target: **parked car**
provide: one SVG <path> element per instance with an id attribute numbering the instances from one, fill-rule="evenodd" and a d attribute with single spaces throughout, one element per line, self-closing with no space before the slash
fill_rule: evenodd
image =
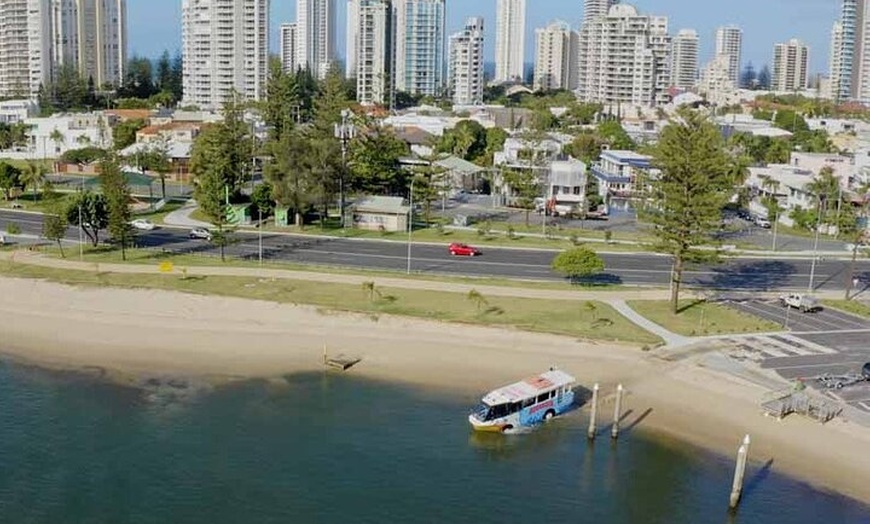
<path id="1" fill-rule="evenodd" d="M 822 309 L 821 305 L 817 299 L 811 296 L 795 293 L 780 296 L 780 303 L 785 307 L 798 309 L 802 312 L 814 312 Z"/>
<path id="2" fill-rule="evenodd" d="M 762 228 L 766 229 L 770 229 L 772 226 L 771 222 L 766 218 L 761 217 L 757 217 L 755 221 L 756 225 L 757 225 Z"/>
<path id="3" fill-rule="evenodd" d="M 870 381 L 870 362 L 863 364 L 862 372 L 862 376 L 866 379 L 864 380 Z"/>
<path id="4" fill-rule="evenodd" d="M 0 246 L 2 246 L 6 244 L 7 242 L 6 238 L 1 232 L 0 235 Z"/>
<path id="5" fill-rule="evenodd" d="M 458 243 L 451 243 L 449 246 L 449 253 L 454 256 L 476 256 L 482 254 L 477 248 L 470 246 L 466 244 Z"/>
<path id="6" fill-rule="evenodd" d="M 146 231 L 150 231 L 155 229 L 155 225 L 150 221 L 146 219 L 136 219 L 130 222 L 131 225 L 134 229 Z"/>
<path id="7" fill-rule="evenodd" d="M 197 239 L 206 240 L 210 241 L 212 238 L 212 234 L 207 228 L 201 228 L 196 228 L 190 229 L 189 236 L 190 239 Z"/>

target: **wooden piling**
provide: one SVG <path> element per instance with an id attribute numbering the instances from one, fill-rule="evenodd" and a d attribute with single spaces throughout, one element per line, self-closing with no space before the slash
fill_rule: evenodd
<path id="1" fill-rule="evenodd" d="M 747 459 L 749 454 L 750 438 L 747 434 L 738 450 L 735 468 L 735 472 L 730 497 L 730 509 L 736 509 L 741 497 L 745 473 Z"/>
<path id="2" fill-rule="evenodd" d="M 618 438 L 619 428 L 619 422 L 621 414 L 621 406 L 624 389 L 621 383 L 617 388 L 613 424 L 611 432 L 611 437 L 614 439 Z"/>
<path id="3" fill-rule="evenodd" d="M 589 425 L 587 434 L 589 439 L 594 439 L 596 432 L 596 421 L 598 404 L 599 384 L 595 382 L 593 389 L 591 403 L 591 408 Z"/>

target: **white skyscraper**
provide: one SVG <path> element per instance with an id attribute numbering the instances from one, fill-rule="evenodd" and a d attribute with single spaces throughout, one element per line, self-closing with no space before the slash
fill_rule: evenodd
<path id="1" fill-rule="evenodd" d="M 202 108 L 217 109 L 227 100 L 233 90 L 248 100 L 259 100 L 263 94 L 268 68 L 268 22 L 269 0 L 182 0 L 182 37 L 184 105 L 194 105 Z"/>
<path id="2" fill-rule="evenodd" d="M 699 38 L 697 32 L 692 29 L 682 29 L 677 34 L 672 41 L 671 62 L 671 86 L 683 89 L 688 89 L 694 87 L 697 82 L 699 63 Z"/>
<path id="3" fill-rule="evenodd" d="M 534 78 L 534 90 L 577 89 L 577 78 L 578 46 L 579 36 L 577 32 L 572 30 L 567 22 L 555 21 L 545 28 L 536 29 L 536 48 Z"/>
<path id="4" fill-rule="evenodd" d="M 483 103 L 484 79 L 484 20 L 478 16 L 467 20 L 463 31 L 453 34 L 450 38 L 449 61 L 449 88 L 452 95 L 453 103 L 457 105 L 478 105 Z"/>
<path id="5" fill-rule="evenodd" d="M 336 61 L 335 27 L 336 13 L 335 0 L 297 0 L 296 37 L 296 68 L 309 68 L 317 78 L 323 78 L 328 71 L 331 64 Z"/>
<path id="6" fill-rule="evenodd" d="M 85 78 L 92 78 L 97 89 L 106 84 L 119 85 L 123 80 L 126 63 L 127 32 L 126 23 L 126 0 L 75 0 L 76 40 L 76 50 L 70 54 L 77 57 L 77 67 L 79 74 Z"/>
<path id="7" fill-rule="evenodd" d="M 498 0 L 497 7 L 496 48 L 495 60 L 496 69 L 494 81 L 498 83 L 509 82 L 524 82 L 525 22 L 526 0 Z"/>
<path id="8" fill-rule="evenodd" d="M 297 62 L 297 45 L 298 41 L 297 34 L 297 23 L 285 23 L 280 25 L 280 58 L 283 71 L 293 73 L 298 69 Z"/>
<path id="9" fill-rule="evenodd" d="M 716 57 L 727 55 L 729 63 L 729 74 L 736 86 L 739 82 L 739 78 L 742 50 L 742 30 L 736 26 L 718 27 L 716 34 L 716 47 L 715 49 Z"/>
<path id="10" fill-rule="evenodd" d="M 30 92 L 30 69 L 28 27 L 28 0 L 0 0 L 0 97 L 26 97 Z"/>
<path id="11" fill-rule="evenodd" d="M 357 78 L 357 100 L 363 104 L 374 104 L 391 105 L 395 88 L 394 67 L 395 12 L 391 0 L 350 0 L 348 6 L 347 30 L 348 40 L 348 76 Z"/>
<path id="12" fill-rule="evenodd" d="M 667 92 L 670 81 L 670 69 L 669 65 L 670 43 L 667 17 L 640 14 L 635 7 L 627 4 L 618 4 L 611 7 L 607 15 L 585 22 L 582 28 L 578 56 L 578 96 L 582 101 L 615 104 L 621 103 L 648 106 L 664 104 L 667 100 Z"/>
<path id="13" fill-rule="evenodd" d="M 620 0 L 584 0 L 584 14 L 583 23 L 585 23 L 599 17 L 604 16 L 608 13 L 610 7 L 616 4 Z"/>
<path id="14" fill-rule="evenodd" d="M 395 0 L 396 20 L 396 77 L 395 82 L 397 90 L 409 93 L 434 96 L 440 93 L 444 86 L 445 9 L 445 0 Z"/>
<path id="15" fill-rule="evenodd" d="M 806 89 L 808 81 L 808 47 L 795 38 L 786 43 L 779 43 L 774 46 L 774 61 L 771 90 L 776 91 L 794 91 Z"/>
<path id="16" fill-rule="evenodd" d="M 832 100 L 839 100 L 844 98 L 842 87 L 843 82 L 842 73 L 844 66 L 844 29 L 842 21 L 838 21 L 832 26 L 829 62 L 829 90 L 821 95 Z M 847 92 L 845 98 L 849 97 Z"/>
<path id="17" fill-rule="evenodd" d="M 850 93 L 852 99 L 865 104 L 870 104 L 870 0 L 845 0 L 843 7 L 844 41 L 851 41 L 851 66 Z M 850 57 L 848 50 L 844 57 L 844 63 Z"/>

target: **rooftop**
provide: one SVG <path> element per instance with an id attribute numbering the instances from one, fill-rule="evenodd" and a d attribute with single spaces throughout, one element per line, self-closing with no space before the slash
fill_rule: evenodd
<path id="1" fill-rule="evenodd" d="M 491 406 L 512 402 L 516 402 L 537 395 L 541 392 L 572 384 L 576 381 L 575 378 L 560 370 L 551 368 L 551 370 L 528 378 L 524 380 L 492 391 L 483 398 L 483 402 Z"/>

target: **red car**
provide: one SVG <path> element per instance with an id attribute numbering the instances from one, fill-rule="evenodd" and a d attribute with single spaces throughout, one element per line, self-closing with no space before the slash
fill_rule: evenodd
<path id="1" fill-rule="evenodd" d="M 481 254 L 477 248 L 465 244 L 459 243 L 451 243 L 449 246 L 449 251 L 451 255 L 458 256 L 476 256 Z"/>

